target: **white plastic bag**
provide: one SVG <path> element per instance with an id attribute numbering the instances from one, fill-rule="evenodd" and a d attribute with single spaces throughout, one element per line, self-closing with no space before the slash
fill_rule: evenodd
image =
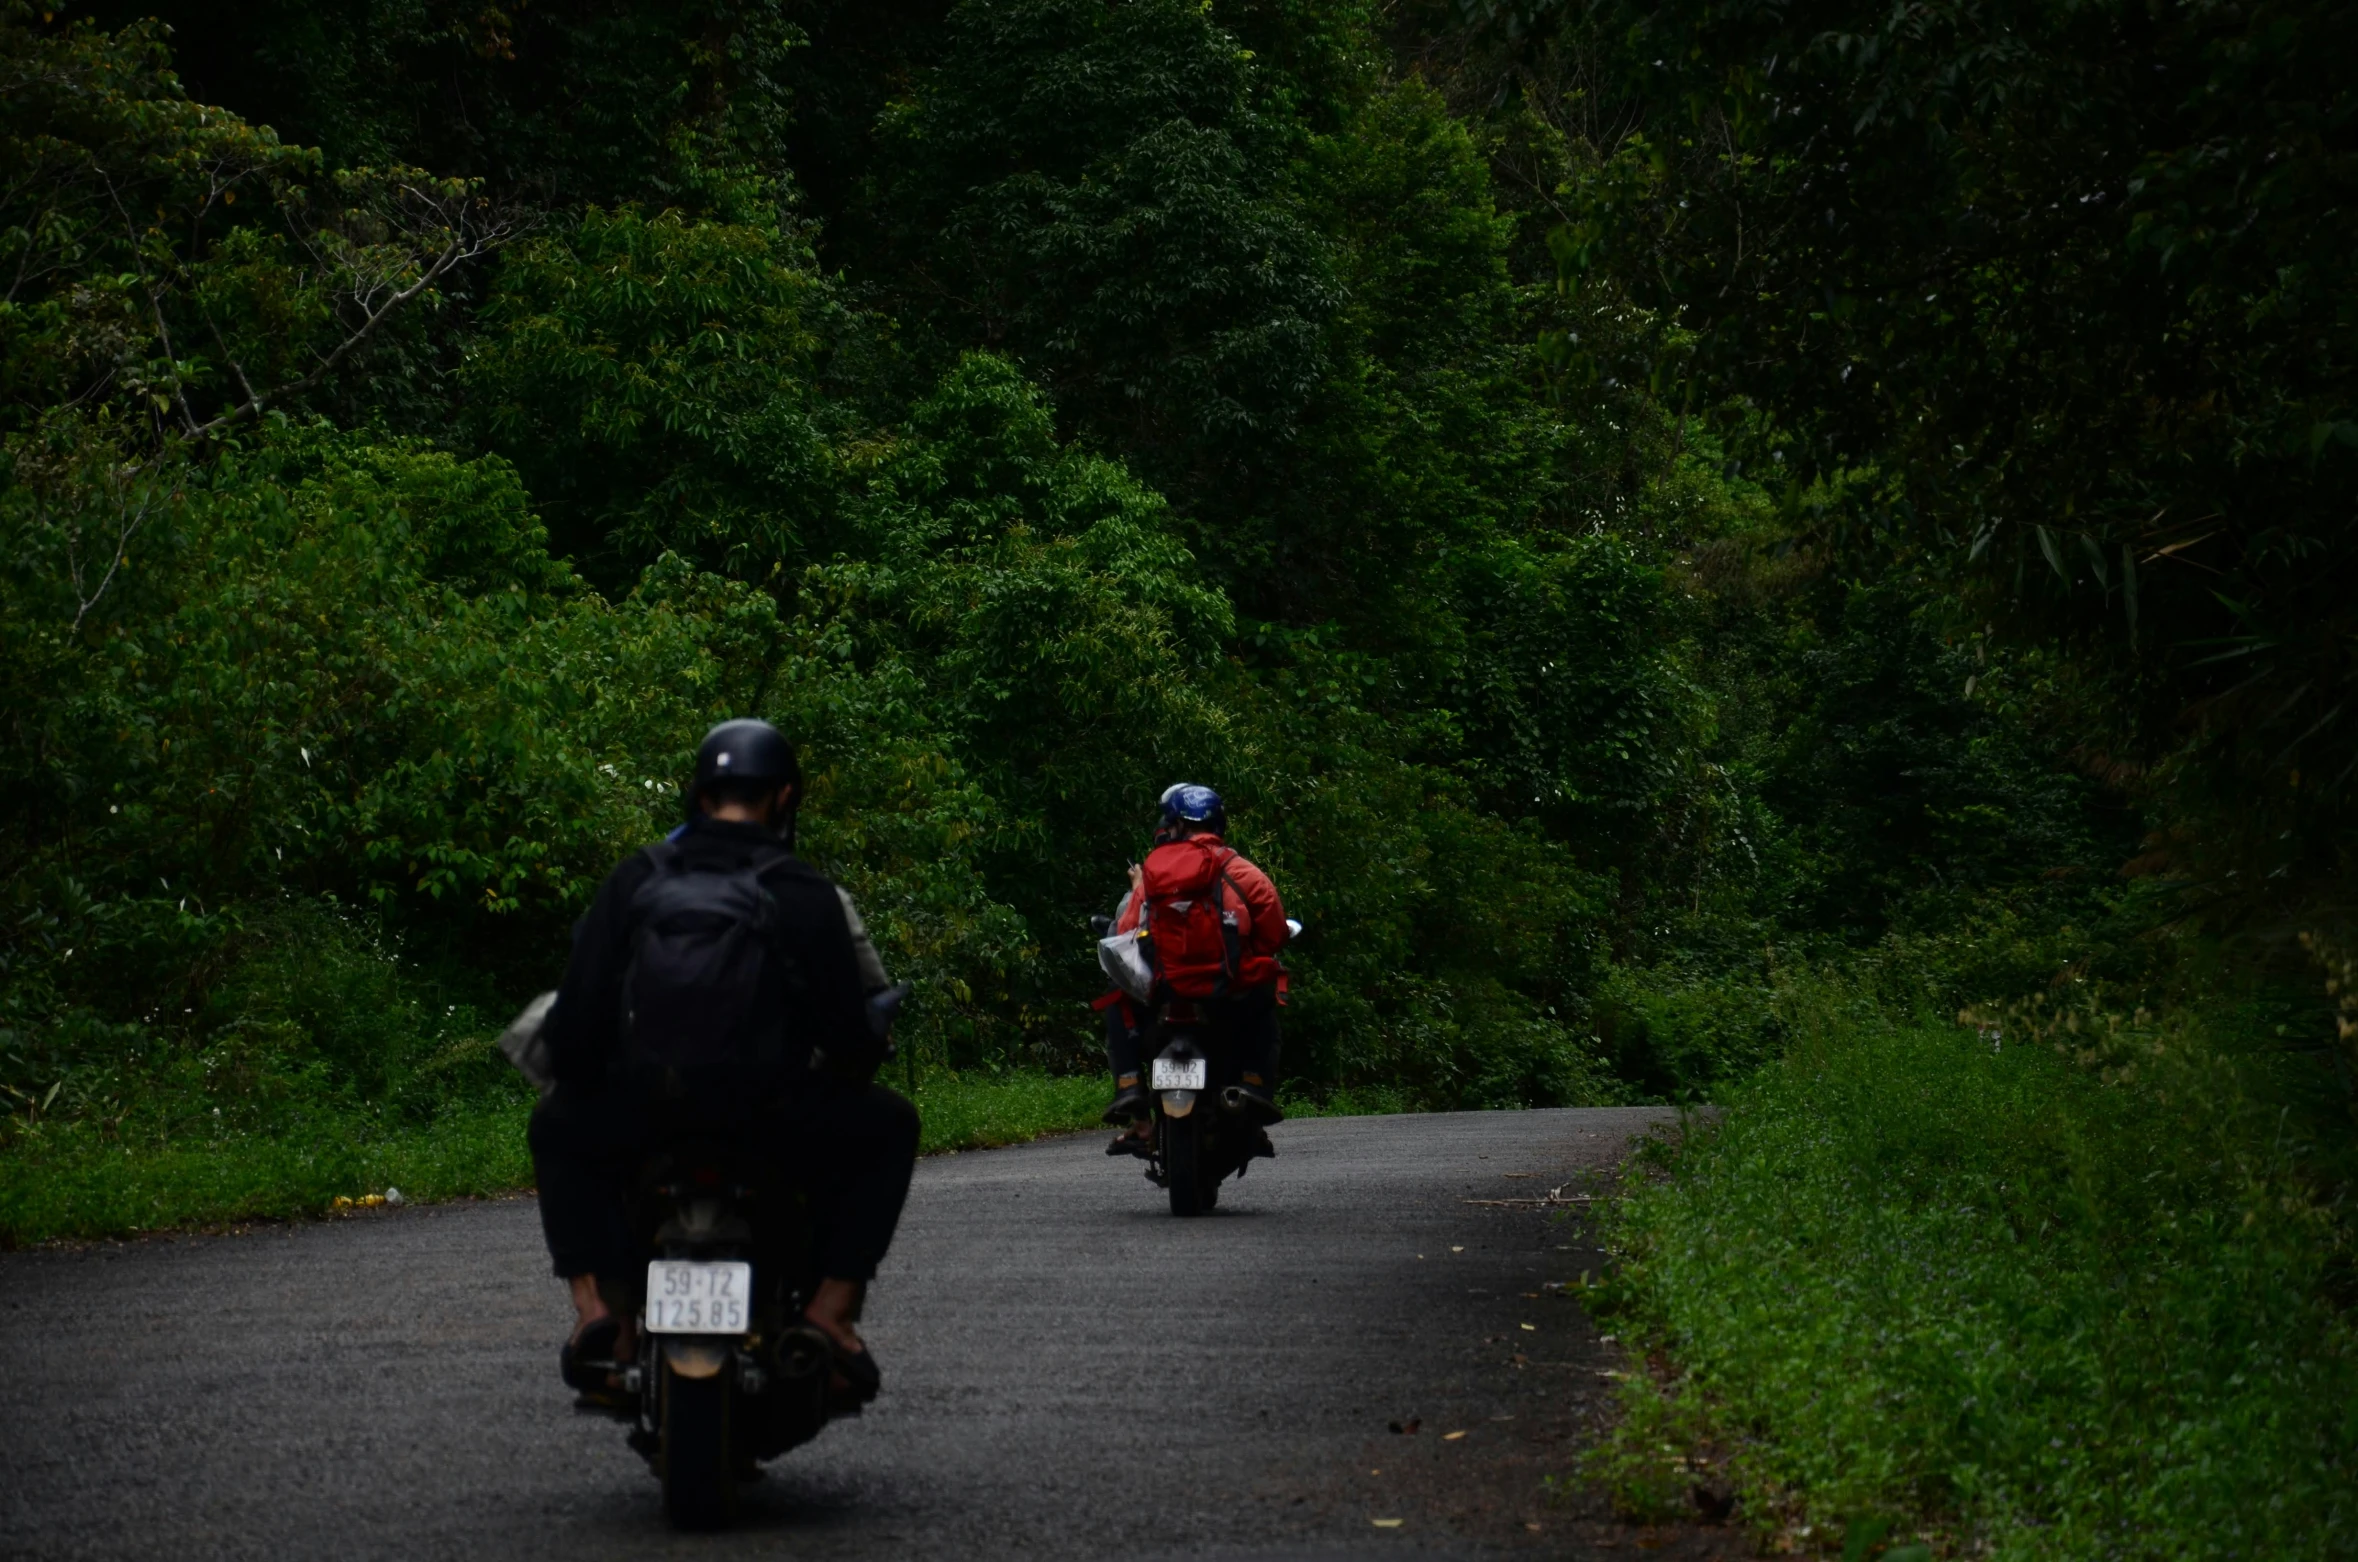
<path id="1" fill-rule="evenodd" d="M 553 1091 L 555 1084 L 545 1033 L 545 1022 L 558 997 L 555 991 L 541 993 L 531 1001 L 499 1038 L 500 1050 L 545 1100 Z"/>
<path id="2" fill-rule="evenodd" d="M 1155 982 L 1155 973 L 1148 949 L 1145 929 L 1108 935 L 1098 941 L 1098 955 L 1101 967 L 1116 988 L 1134 1000 L 1143 1003 L 1152 1001 Z"/>

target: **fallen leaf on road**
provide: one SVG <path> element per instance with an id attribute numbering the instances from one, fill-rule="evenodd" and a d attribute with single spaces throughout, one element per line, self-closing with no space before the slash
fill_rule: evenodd
<path id="1" fill-rule="evenodd" d="M 1397 1528 L 1403 1526 L 1404 1520 L 1397 1518 L 1375 1518 L 1370 1521 L 1375 1527 L 1386 1528 Z"/>
<path id="2" fill-rule="evenodd" d="M 1462 1253 L 1465 1249 L 1461 1244 L 1450 1248 L 1451 1253 Z"/>
<path id="3" fill-rule="evenodd" d="M 1421 1418 L 1411 1417 L 1403 1421 L 1393 1421 L 1389 1423 L 1389 1430 L 1395 1434 L 1415 1434 L 1421 1426 Z"/>
<path id="4" fill-rule="evenodd" d="M 1529 1332 L 1536 1332 L 1536 1326 L 1526 1323 L 1522 1323 L 1518 1326 L 1523 1330 Z"/>
<path id="5" fill-rule="evenodd" d="M 1464 1429 L 1445 1433 L 1442 1440 L 1451 1441 L 1463 1439 L 1469 1434 Z"/>

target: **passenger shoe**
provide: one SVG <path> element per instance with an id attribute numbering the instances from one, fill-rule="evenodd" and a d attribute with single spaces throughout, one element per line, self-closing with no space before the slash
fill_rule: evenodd
<path id="1" fill-rule="evenodd" d="M 1106 1124 L 1119 1126 L 1146 1115 L 1149 1110 L 1149 1097 L 1143 1086 L 1134 1084 L 1119 1091 L 1101 1117 Z"/>
<path id="2" fill-rule="evenodd" d="M 1108 1144 L 1106 1154 L 1110 1157 L 1129 1155 L 1144 1159 L 1151 1159 L 1154 1152 L 1153 1136 L 1127 1132 L 1117 1136 Z"/>

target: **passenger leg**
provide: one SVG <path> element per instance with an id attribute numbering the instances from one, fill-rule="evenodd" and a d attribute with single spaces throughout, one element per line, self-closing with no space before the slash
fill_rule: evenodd
<path id="1" fill-rule="evenodd" d="M 1105 1007 L 1106 1047 L 1108 1062 L 1116 1083 L 1116 1095 L 1102 1116 L 1102 1120 L 1112 1125 L 1143 1118 L 1148 1114 L 1148 1096 L 1143 1083 L 1140 1032 L 1132 1022 L 1127 1002 L 1117 1001 Z"/>
<path id="2" fill-rule="evenodd" d="M 571 1101 L 561 1094 L 538 1106 L 527 1129 L 539 1195 L 539 1210 L 555 1273 L 562 1278 L 616 1274 L 629 1263 L 632 1248 L 627 1223 L 628 1184 L 641 1148 L 642 1132 L 615 1103 Z"/>
<path id="3" fill-rule="evenodd" d="M 1283 1115 L 1274 1102 L 1278 1082 L 1281 1041 L 1274 986 L 1248 990 L 1230 1002 L 1228 1016 L 1241 1074 L 1241 1091 L 1253 1116 L 1264 1125 L 1282 1120 Z"/>
<path id="4" fill-rule="evenodd" d="M 636 1353 L 632 1321 L 610 1302 L 600 1277 L 610 1286 L 628 1275 L 634 1256 L 627 1220 L 628 1183 L 639 1154 L 639 1132 L 631 1116 L 616 1103 L 570 1101 L 560 1095 L 536 1108 L 527 1131 L 533 1155 L 541 1218 L 555 1273 L 568 1282 L 577 1322 L 559 1358 L 561 1375 L 568 1384 L 593 1396 L 612 1387 L 601 1371 L 583 1367 L 586 1362 L 627 1361 Z"/>
<path id="5" fill-rule="evenodd" d="M 814 1257 L 821 1279 L 804 1317 L 834 1342 L 839 1363 L 831 1391 L 849 1408 L 874 1399 L 881 1376 L 857 1329 L 867 1286 L 888 1249 L 906 1200 L 920 1135 L 919 1115 L 910 1103 L 886 1087 L 815 1083 L 791 1094 L 772 1114 L 772 1140 L 780 1171 L 808 1194 L 813 1218 Z"/>
<path id="6" fill-rule="evenodd" d="M 812 1205 L 817 1265 L 822 1276 L 862 1284 L 871 1279 L 888 1248 L 904 1205 L 913 1172 L 920 1127 L 916 1109 L 900 1095 L 880 1085 L 814 1084 L 791 1093 L 774 1112 L 771 1141 L 786 1176 L 807 1192 Z"/>

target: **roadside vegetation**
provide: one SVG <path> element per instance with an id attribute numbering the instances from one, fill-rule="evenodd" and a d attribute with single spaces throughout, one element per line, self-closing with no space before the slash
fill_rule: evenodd
<path id="1" fill-rule="evenodd" d="M 1630 1512 L 1674 1518 L 1741 1491 L 1744 1521 L 1764 1542 L 2028 1558 L 2345 1556 L 2358 1526 L 2358 1340 L 2336 1210 L 2318 1196 L 2350 1177 L 2348 1134 L 2275 1050 L 2281 1010 L 2248 1000 L 2160 1017 L 2087 1004 L 2079 1027 L 1899 1019 L 1839 980 L 1805 976 L 1778 994 L 1797 1034 L 1788 1055 L 1728 1094 L 1724 1119 L 1659 1143 L 1639 1165 L 1607 1229 L 1620 1261 L 1600 1308 L 1631 1353 L 1619 1428 L 1589 1464 Z"/>
<path id="2" fill-rule="evenodd" d="M 521 1185 L 524 1097 L 492 1038 L 555 973 L 598 877 L 676 820 L 690 753 L 711 720 L 759 713 L 798 739 L 812 781 L 801 846 L 856 893 L 889 964 L 919 985 L 901 1039 L 934 1149 L 1083 1125 L 1099 1099 L 1088 915 L 1110 908 L 1163 784 L 1213 782 L 1310 935 L 1291 953 L 1287 1101 L 1299 1113 L 1655 1101 L 1721 1109 L 1645 1165 L 1618 1217 L 1613 1306 L 1645 1365 L 1601 1474 L 1635 1508 L 1732 1495 L 1744 1522 L 1809 1547 L 2145 1557 L 2348 1551 L 2356 1007 L 2350 493 L 2358 491 L 2350 14 L 2324 5 L 1909 7 L 1195 0 L 647 4 L 0 2 L 0 1244 L 319 1211 L 393 1187 L 421 1199 Z"/>
<path id="3" fill-rule="evenodd" d="M 381 1201 L 390 1190 L 409 1202 L 502 1194 L 532 1186 L 532 1168 L 524 1137 L 533 1099 L 525 1086 L 505 1080 L 448 1100 L 431 1114 L 390 1112 L 356 1101 L 285 1102 L 274 1116 L 214 1115 L 199 1105 L 208 1095 L 192 1088 L 143 1090 L 150 1108 L 169 1102 L 183 1114 L 100 1125 L 77 1119 L 21 1124 L 0 1171 L 0 1227 L 17 1243 L 117 1237 L 189 1227 L 314 1216 Z M 1016 1069 L 967 1075 L 939 1069 L 923 1076 L 912 1093 L 923 1121 L 922 1154 L 1005 1146 L 1096 1125 L 1104 1094 L 1095 1078 Z"/>

